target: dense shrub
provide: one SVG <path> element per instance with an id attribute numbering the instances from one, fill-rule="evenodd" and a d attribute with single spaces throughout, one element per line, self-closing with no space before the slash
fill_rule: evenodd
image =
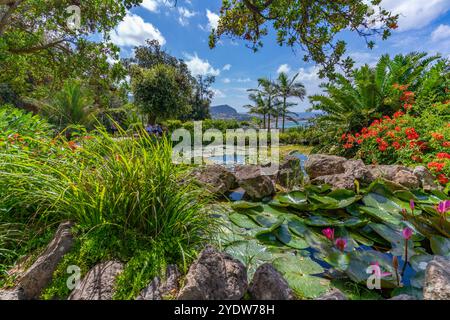
<path id="1" fill-rule="evenodd" d="M 427 167 L 435 174 L 438 181 L 444 185 L 449 185 L 450 171 L 450 103 L 439 103 L 420 110 L 420 114 L 416 114 L 415 106 L 406 104 L 406 110 L 396 112 L 393 117 L 385 116 L 372 122 L 371 126 L 363 128 L 360 132 L 343 134 L 341 138 L 342 144 L 340 150 L 341 154 L 349 156 L 355 155 L 368 163 L 381 164 L 391 164 L 398 163 L 406 165 L 423 165 Z"/>

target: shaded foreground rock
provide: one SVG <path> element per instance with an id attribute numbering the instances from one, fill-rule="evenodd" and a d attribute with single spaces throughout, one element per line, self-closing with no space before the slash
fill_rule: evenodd
<path id="1" fill-rule="evenodd" d="M 0 290 L 0 301 L 3 300 L 23 300 L 23 294 L 22 290 L 18 289 L 11 289 L 7 290 Z"/>
<path id="2" fill-rule="evenodd" d="M 435 256 L 427 265 L 423 292 L 424 300 L 450 300 L 450 259 L 439 256 Z"/>
<path id="3" fill-rule="evenodd" d="M 123 264 L 117 261 L 108 261 L 96 265 L 89 271 L 83 279 L 72 292 L 69 297 L 69 300 L 111 300 L 114 294 L 115 280 L 118 275 L 123 271 Z"/>
<path id="4" fill-rule="evenodd" d="M 333 288 L 328 292 L 315 299 L 318 300 L 348 300 L 344 293 L 343 293 L 339 290 L 335 288 Z"/>
<path id="5" fill-rule="evenodd" d="M 248 287 L 247 280 L 247 274 L 245 266 L 239 261 L 232 258 L 230 255 L 216 251 L 212 246 L 207 246 L 200 254 L 197 260 L 191 266 L 185 280 L 185 285 L 178 295 L 177 299 L 182 300 L 237 300 L 243 297 Z"/>
<path id="6" fill-rule="evenodd" d="M 224 167 L 220 165 L 208 165 L 195 172 L 194 171 L 194 176 L 197 181 L 202 185 L 207 188 L 210 192 L 216 195 L 223 195 L 225 194 L 237 186 L 236 178 L 235 178 L 234 174 L 229 171 Z"/>
<path id="7" fill-rule="evenodd" d="M 176 265 L 169 265 L 166 270 L 165 280 L 162 281 L 159 277 L 155 277 L 153 281 L 144 289 L 136 299 L 137 300 L 162 300 L 166 296 L 172 296 L 178 292 L 179 288 L 179 280 L 181 275 Z"/>
<path id="8" fill-rule="evenodd" d="M 247 165 L 236 167 L 235 174 L 238 184 L 242 188 L 246 191 L 246 196 L 254 200 L 259 200 L 265 197 L 270 196 L 275 193 L 275 188 L 271 178 L 265 174 L 264 169 L 259 166 Z"/>
<path id="9" fill-rule="evenodd" d="M 256 271 L 253 278 L 248 291 L 253 299 L 258 300 L 294 300 L 295 298 L 293 293 L 285 279 L 282 276 L 271 264 L 262 264 Z"/>
<path id="10" fill-rule="evenodd" d="M 37 259 L 33 264 L 20 278 L 18 282 L 18 290 L 21 292 L 20 299 L 37 299 L 44 288 L 50 283 L 53 274 L 62 258 L 71 248 L 73 246 L 74 240 L 71 230 L 73 223 L 69 222 L 65 222 L 60 224 L 52 241 L 47 246 L 45 250 Z"/>
<path id="11" fill-rule="evenodd" d="M 420 186 L 426 191 L 434 190 L 435 189 L 439 189 L 439 186 L 435 183 L 435 179 L 428 169 L 423 166 L 419 166 L 415 168 L 414 168 L 413 172 L 414 174 L 418 179 L 420 183 Z"/>

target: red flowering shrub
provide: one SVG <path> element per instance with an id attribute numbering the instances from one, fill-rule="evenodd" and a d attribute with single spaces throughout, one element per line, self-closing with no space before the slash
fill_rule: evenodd
<path id="1" fill-rule="evenodd" d="M 408 105 L 404 106 L 404 110 L 397 111 L 392 118 L 385 116 L 372 122 L 369 126 L 364 128 L 359 133 L 346 133 L 341 136 L 342 148 L 342 154 L 353 154 L 362 159 L 367 163 L 378 164 L 393 164 L 416 165 L 421 164 L 425 166 L 436 175 L 436 180 L 443 185 L 449 185 L 450 174 L 450 103 L 445 104 L 439 104 L 420 110 L 415 110 L 416 106 Z M 404 92 L 403 100 L 409 97 L 408 102 L 412 102 L 413 93 Z"/>

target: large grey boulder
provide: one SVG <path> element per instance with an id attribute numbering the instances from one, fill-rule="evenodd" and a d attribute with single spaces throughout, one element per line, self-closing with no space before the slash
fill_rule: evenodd
<path id="1" fill-rule="evenodd" d="M 328 184 L 329 185 L 334 189 L 354 189 L 354 179 L 352 176 L 345 174 L 334 174 L 336 175 L 332 175 L 320 176 L 312 180 L 311 179 L 311 184 L 318 185 Z"/>
<path id="2" fill-rule="evenodd" d="M 411 169 L 405 166 L 399 165 L 368 165 L 367 167 L 375 178 L 383 178 L 387 180 L 393 181 L 395 177 L 399 171 L 408 171 L 412 173 Z"/>
<path id="3" fill-rule="evenodd" d="M 426 270 L 423 292 L 424 298 L 426 300 L 450 300 L 450 260 L 447 258 L 439 256 L 435 256 L 428 264 Z"/>
<path id="4" fill-rule="evenodd" d="M 19 278 L 17 287 L 22 294 L 21 299 L 37 299 L 44 288 L 49 284 L 52 279 L 52 276 L 62 258 L 73 247 L 74 239 L 71 230 L 73 223 L 71 222 L 65 222 L 60 224 L 52 241 L 49 243 L 44 251 L 24 274 Z"/>
<path id="5" fill-rule="evenodd" d="M 399 170 L 395 175 L 392 181 L 405 187 L 409 189 L 416 189 L 420 187 L 420 182 L 416 175 L 410 170 Z"/>
<path id="6" fill-rule="evenodd" d="M 427 191 L 438 189 L 440 189 L 440 185 L 439 187 L 435 182 L 435 178 L 428 169 L 423 166 L 418 166 L 414 168 L 413 172 L 414 174 L 418 179 L 420 183 L 420 187 Z"/>
<path id="7" fill-rule="evenodd" d="M 224 167 L 220 165 L 208 165 L 194 172 L 194 178 L 198 183 L 202 185 L 206 188 L 212 193 L 216 195 L 224 195 L 231 190 L 238 186 L 234 174 L 229 171 Z"/>
<path id="8" fill-rule="evenodd" d="M 344 170 L 345 168 L 344 175 L 345 175 L 350 177 L 352 181 L 357 180 L 361 183 L 364 184 L 368 184 L 372 183 L 375 179 L 375 178 L 368 168 L 366 166 L 362 160 L 348 160 L 343 164 Z"/>
<path id="9" fill-rule="evenodd" d="M 249 165 L 245 165 L 236 167 L 235 171 L 235 175 L 238 183 L 241 188 L 245 190 L 247 197 L 254 200 L 260 200 L 275 193 L 275 189 L 274 184 L 272 180 L 269 176 L 265 174 L 264 169 L 259 166 Z"/>
<path id="10" fill-rule="evenodd" d="M 254 275 L 248 291 L 252 299 L 257 300 L 294 300 L 295 298 L 294 294 L 289 287 L 287 282 L 277 270 L 270 264 L 262 264 L 256 271 Z"/>
<path id="11" fill-rule="evenodd" d="M 334 175 L 344 173 L 345 169 L 344 164 L 347 160 L 346 158 L 331 155 L 319 154 L 314 154 L 310 155 L 305 163 L 305 170 L 311 180 L 312 180 L 320 176 Z"/>
<path id="12" fill-rule="evenodd" d="M 162 300 L 168 296 L 174 296 L 178 292 L 179 288 L 179 281 L 181 275 L 176 265 L 169 265 L 166 270 L 166 274 L 164 280 L 156 276 L 153 281 L 140 293 L 136 300 Z"/>
<path id="13" fill-rule="evenodd" d="M 229 255 L 224 253 L 219 252 L 211 246 L 207 246 L 200 254 L 197 260 L 191 266 L 185 280 L 185 285 L 180 291 L 177 297 L 180 300 L 237 300 L 242 299 L 248 287 L 247 280 L 247 274 L 245 266 L 239 261 L 234 259 Z"/>
<path id="14" fill-rule="evenodd" d="M 344 293 L 343 293 L 338 289 L 334 288 L 322 295 L 315 299 L 318 300 L 348 300 Z"/>
<path id="15" fill-rule="evenodd" d="M 276 183 L 283 187 L 287 189 L 291 189 L 296 186 L 300 185 L 302 181 L 303 175 L 301 168 L 301 164 L 300 159 L 294 156 L 289 155 L 281 162 L 279 168 L 278 172 L 276 176 Z"/>
<path id="16" fill-rule="evenodd" d="M 106 261 L 98 264 L 92 268 L 78 284 L 69 296 L 68 300 L 111 300 L 114 294 L 115 282 L 116 278 L 123 270 L 123 264 L 117 261 Z"/>

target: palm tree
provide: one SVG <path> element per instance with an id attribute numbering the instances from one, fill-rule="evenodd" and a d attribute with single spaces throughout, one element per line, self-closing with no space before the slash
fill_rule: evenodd
<path id="1" fill-rule="evenodd" d="M 296 97 L 303 100 L 306 95 L 306 91 L 304 85 L 301 83 L 296 81 L 299 75 L 299 72 L 290 79 L 286 73 L 281 72 L 277 80 L 276 85 L 279 97 L 282 99 L 280 107 L 280 113 L 282 117 L 282 133 L 285 129 L 285 120 L 288 113 L 289 113 L 288 108 L 293 106 L 297 104 L 287 102 L 288 98 L 292 97 Z M 277 124 L 278 122 L 278 116 L 277 118 Z"/>
<path id="2" fill-rule="evenodd" d="M 249 94 L 249 99 L 255 103 L 253 104 L 248 104 L 243 107 L 249 109 L 249 113 L 252 114 L 262 115 L 263 117 L 263 127 L 265 130 L 266 126 L 266 118 L 267 112 L 265 102 L 263 97 L 261 93 L 259 92 L 255 92 L 257 93 L 253 93 Z"/>
<path id="3" fill-rule="evenodd" d="M 270 131 L 271 125 L 271 116 L 275 116 L 276 112 L 275 108 L 277 103 L 276 96 L 277 98 L 277 90 L 274 82 L 267 78 L 259 78 L 258 81 L 258 89 L 250 89 L 246 91 L 257 93 L 261 95 L 263 99 L 265 107 L 265 114 L 267 114 L 267 126 Z"/>
<path id="4" fill-rule="evenodd" d="M 391 115 L 402 107 L 398 91 L 392 87 L 396 84 L 409 85 L 408 90 L 416 90 L 429 70 L 428 66 L 439 57 L 436 56 L 425 58 L 426 54 L 413 53 L 405 56 L 397 54 L 392 61 L 388 55 L 382 56 L 375 67 L 365 65 L 354 71 L 351 78 L 338 74 L 333 82 L 321 85 L 325 92 L 325 95 L 314 95 L 309 98 L 312 105 L 311 110 L 321 110 L 325 114 L 316 119 L 317 124 L 326 127 L 331 135 L 335 135 L 337 131 L 343 132 L 358 131 L 375 119 L 385 115 Z"/>
<path id="5" fill-rule="evenodd" d="M 61 91 L 56 94 L 51 103 L 44 106 L 43 111 L 52 120 L 61 127 L 65 127 L 71 125 L 80 125 L 89 126 L 92 122 L 97 111 L 92 105 L 93 101 L 88 93 L 79 82 L 74 81 L 65 83 Z"/>

